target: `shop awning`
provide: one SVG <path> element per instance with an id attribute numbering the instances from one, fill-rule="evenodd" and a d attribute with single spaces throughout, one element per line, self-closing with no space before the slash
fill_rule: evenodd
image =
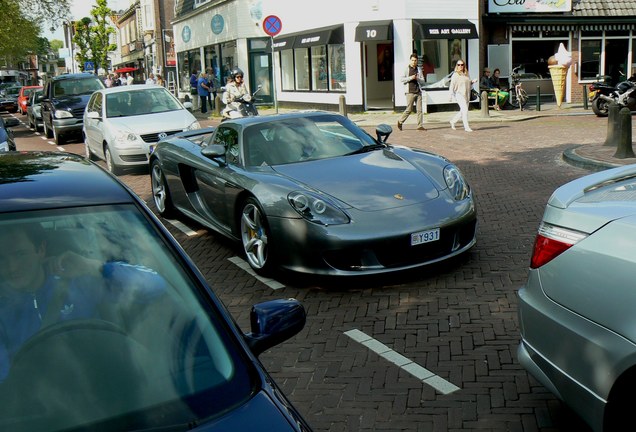
<path id="1" fill-rule="evenodd" d="M 273 39 L 273 47 L 275 51 L 279 51 L 287 49 L 292 49 L 294 44 L 295 38 L 295 36 L 291 35 L 285 35 L 287 36 L 278 37 Z"/>
<path id="2" fill-rule="evenodd" d="M 478 38 L 478 34 L 474 24 L 467 20 L 450 20 L 442 19 L 438 20 L 418 19 L 413 21 L 413 39 L 417 40 L 434 39 L 474 39 Z"/>
<path id="3" fill-rule="evenodd" d="M 359 42 L 364 41 L 380 41 L 393 40 L 393 24 L 392 20 L 386 20 L 382 21 L 361 22 L 356 28 L 355 35 L 355 41 Z"/>
<path id="4" fill-rule="evenodd" d="M 309 31 L 287 34 L 273 39 L 273 46 L 275 51 L 278 51 L 287 49 L 308 47 L 317 45 L 336 44 L 340 44 L 344 43 L 344 27 L 340 25 L 335 26 L 320 28 Z"/>

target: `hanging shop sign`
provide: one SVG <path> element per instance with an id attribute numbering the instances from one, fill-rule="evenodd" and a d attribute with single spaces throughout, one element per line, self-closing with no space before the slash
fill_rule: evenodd
<path id="1" fill-rule="evenodd" d="M 558 12 L 572 12 L 572 0 L 489 0 L 489 13 L 535 13 Z"/>

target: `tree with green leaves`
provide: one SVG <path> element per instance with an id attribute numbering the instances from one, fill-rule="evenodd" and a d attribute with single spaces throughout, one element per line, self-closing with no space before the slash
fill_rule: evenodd
<path id="1" fill-rule="evenodd" d="M 0 36 L 0 56 L 4 59 L 7 64 L 12 64 L 23 60 L 28 53 L 36 51 L 38 44 L 38 38 L 40 33 L 40 29 L 36 21 L 30 19 L 22 12 L 19 0 L 0 0 Z"/>
<path id="2" fill-rule="evenodd" d="M 88 60 L 94 63 L 96 72 L 101 67 L 106 69 L 108 65 L 108 53 L 113 51 L 117 48 L 116 44 L 110 43 L 110 35 L 115 33 L 114 28 L 107 23 L 112 11 L 107 4 L 107 0 L 96 0 L 96 4 L 91 10 L 91 14 L 92 18 L 86 17 L 74 23 L 74 31 L 73 42 L 77 47 L 76 56 L 80 69 L 84 71 L 84 65 Z"/>

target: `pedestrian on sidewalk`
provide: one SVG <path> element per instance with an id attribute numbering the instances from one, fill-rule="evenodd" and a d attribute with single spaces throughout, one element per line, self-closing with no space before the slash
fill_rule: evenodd
<path id="1" fill-rule="evenodd" d="M 422 93 L 420 87 L 425 81 L 421 70 L 418 66 L 418 58 L 416 53 L 412 53 L 410 57 L 408 66 L 405 69 L 401 81 L 404 86 L 406 97 L 406 108 L 399 120 L 397 122 L 397 126 L 399 130 L 402 130 L 402 126 L 412 112 L 414 103 L 416 107 L 418 130 L 425 131 L 423 124 L 422 99 Z"/>
<path id="2" fill-rule="evenodd" d="M 460 111 L 456 113 L 454 117 L 450 121 L 450 125 L 453 130 L 455 130 L 457 121 L 461 118 L 466 132 L 474 132 L 470 127 L 468 119 L 468 103 L 470 99 L 470 95 L 472 86 L 477 80 L 471 80 L 464 59 L 459 59 L 456 64 L 451 80 L 449 89 L 451 101 L 455 101 L 459 105 Z"/>
<path id="3" fill-rule="evenodd" d="M 190 77 L 190 94 L 193 104 L 193 108 L 196 112 L 199 108 L 198 87 L 198 70 L 194 69 Z"/>
<path id="4" fill-rule="evenodd" d="M 207 113 L 207 101 L 209 94 L 209 90 L 207 76 L 206 72 L 201 72 L 197 82 L 197 89 L 199 97 L 200 97 L 201 113 Z"/>

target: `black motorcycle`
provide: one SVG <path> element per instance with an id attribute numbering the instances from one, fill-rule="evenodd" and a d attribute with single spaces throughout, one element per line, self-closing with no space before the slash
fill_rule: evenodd
<path id="1" fill-rule="evenodd" d="M 591 84 L 588 93 L 588 99 L 592 106 L 592 110 L 597 116 L 601 117 L 608 116 L 609 103 L 616 102 L 621 106 L 625 106 L 632 111 L 636 110 L 636 99 L 633 91 L 636 87 L 636 76 L 632 76 L 628 80 L 620 82 L 615 87 L 609 83 L 609 77 L 605 76 L 600 80 Z"/>

